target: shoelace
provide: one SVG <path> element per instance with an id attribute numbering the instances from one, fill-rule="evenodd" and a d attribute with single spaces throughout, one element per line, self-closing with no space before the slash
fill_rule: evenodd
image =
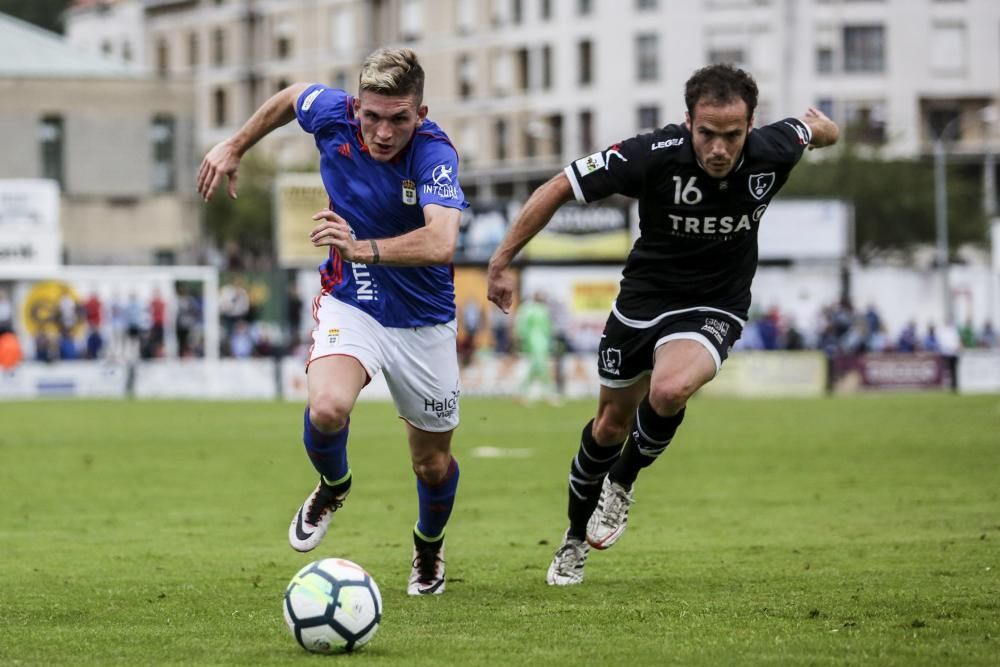
<path id="1" fill-rule="evenodd" d="M 328 509 L 335 512 L 341 508 L 343 504 L 343 500 L 333 496 L 331 492 L 324 488 L 316 496 L 307 509 L 306 514 L 306 522 L 313 525 L 317 525 L 324 511 Z"/>
<path id="2" fill-rule="evenodd" d="M 580 561 L 584 555 L 583 543 L 566 542 L 560 549 L 558 553 L 558 569 L 563 572 L 580 569 Z M 573 556 L 572 562 L 566 557 Z"/>
<path id="3" fill-rule="evenodd" d="M 613 489 L 612 496 L 605 509 L 602 523 L 607 526 L 615 527 L 621 523 L 630 506 L 634 502 L 628 493 L 623 490 Z"/>
<path id="4" fill-rule="evenodd" d="M 417 554 L 412 565 L 418 570 L 418 582 L 426 584 L 433 582 L 437 574 L 437 563 L 439 559 L 439 550 L 434 544 L 417 546 Z"/>

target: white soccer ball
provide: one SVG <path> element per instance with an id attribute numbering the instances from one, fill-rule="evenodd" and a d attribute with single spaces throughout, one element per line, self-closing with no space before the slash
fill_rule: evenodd
<path id="1" fill-rule="evenodd" d="M 294 576 L 285 592 L 283 606 L 285 622 L 298 643 L 308 651 L 325 654 L 352 651 L 368 643 L 377 631 L 381 619 L 382 601 L 378 586 L 370 574 L 354 562 L 338 558 L 328 558 L 308 564 Z"/>

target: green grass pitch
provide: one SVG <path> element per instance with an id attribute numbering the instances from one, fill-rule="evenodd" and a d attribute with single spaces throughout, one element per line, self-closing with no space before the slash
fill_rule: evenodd
<path id="1" fill-rule="evenodd" d="M 0 665 L 299 665 L 306 664 L 399 665 L 1000 665 L 1000 396 L 962 397 L 940 394 L 780 401 L 694 399 L 678 437 L 658 463 L 640 476 L 628 532 L 613 550 L 591 554 L 584 585 L 557 590 L 544 585 L 546 567 L 565 527 L 566 477 L 580 429 L 595 408 L 591 401 L 552 407 L 467 399 L 454 445 L 463 475 L 447 541 L 448 591 L 442 597 L 411 599 L 404 594 L 417 501 L 401 424 L 389 404 L 360 403 L 352 419 L 350 454 L 356 485 L 326 540 L 313 554 L 297 554 L 286 545 L 287 524 L 315 480 L 300 443 L 301 405 L 283 403 L 125 402 L 10 402 L 0 404 Z M 322 657 L 306 654 L 287 633 L 281 617 L 282 592 L 292 575 L 306 562 L 335 554 L 365 565 L 382 587 L 385 609 L 382 627 L 370 646 L 351 656 Z M 493 447 L 516 457 L 477 457 L 476 449 Z"/>

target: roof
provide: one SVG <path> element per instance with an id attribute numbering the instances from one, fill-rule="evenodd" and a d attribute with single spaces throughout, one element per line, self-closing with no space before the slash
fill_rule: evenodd
<path id="1" fill-rule="evenodd" d="M 40 77 L 115 78 L 140 76 L 139 71 L 106 58 L 69 45 L 62 36 L 8 15 L 0 13 L 0 77 L 14 77 L 35 78 Z"/>

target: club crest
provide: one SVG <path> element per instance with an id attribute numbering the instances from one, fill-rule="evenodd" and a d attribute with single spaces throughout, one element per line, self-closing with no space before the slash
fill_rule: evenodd
<path id="1" fill-rule="evenodd" d="M 775 182 L 776 175 L 773 171 L 768 173 L 750 174 L 748 183 L 750 192 L 755 199 L 760 200 L 771 190 Z"/>

